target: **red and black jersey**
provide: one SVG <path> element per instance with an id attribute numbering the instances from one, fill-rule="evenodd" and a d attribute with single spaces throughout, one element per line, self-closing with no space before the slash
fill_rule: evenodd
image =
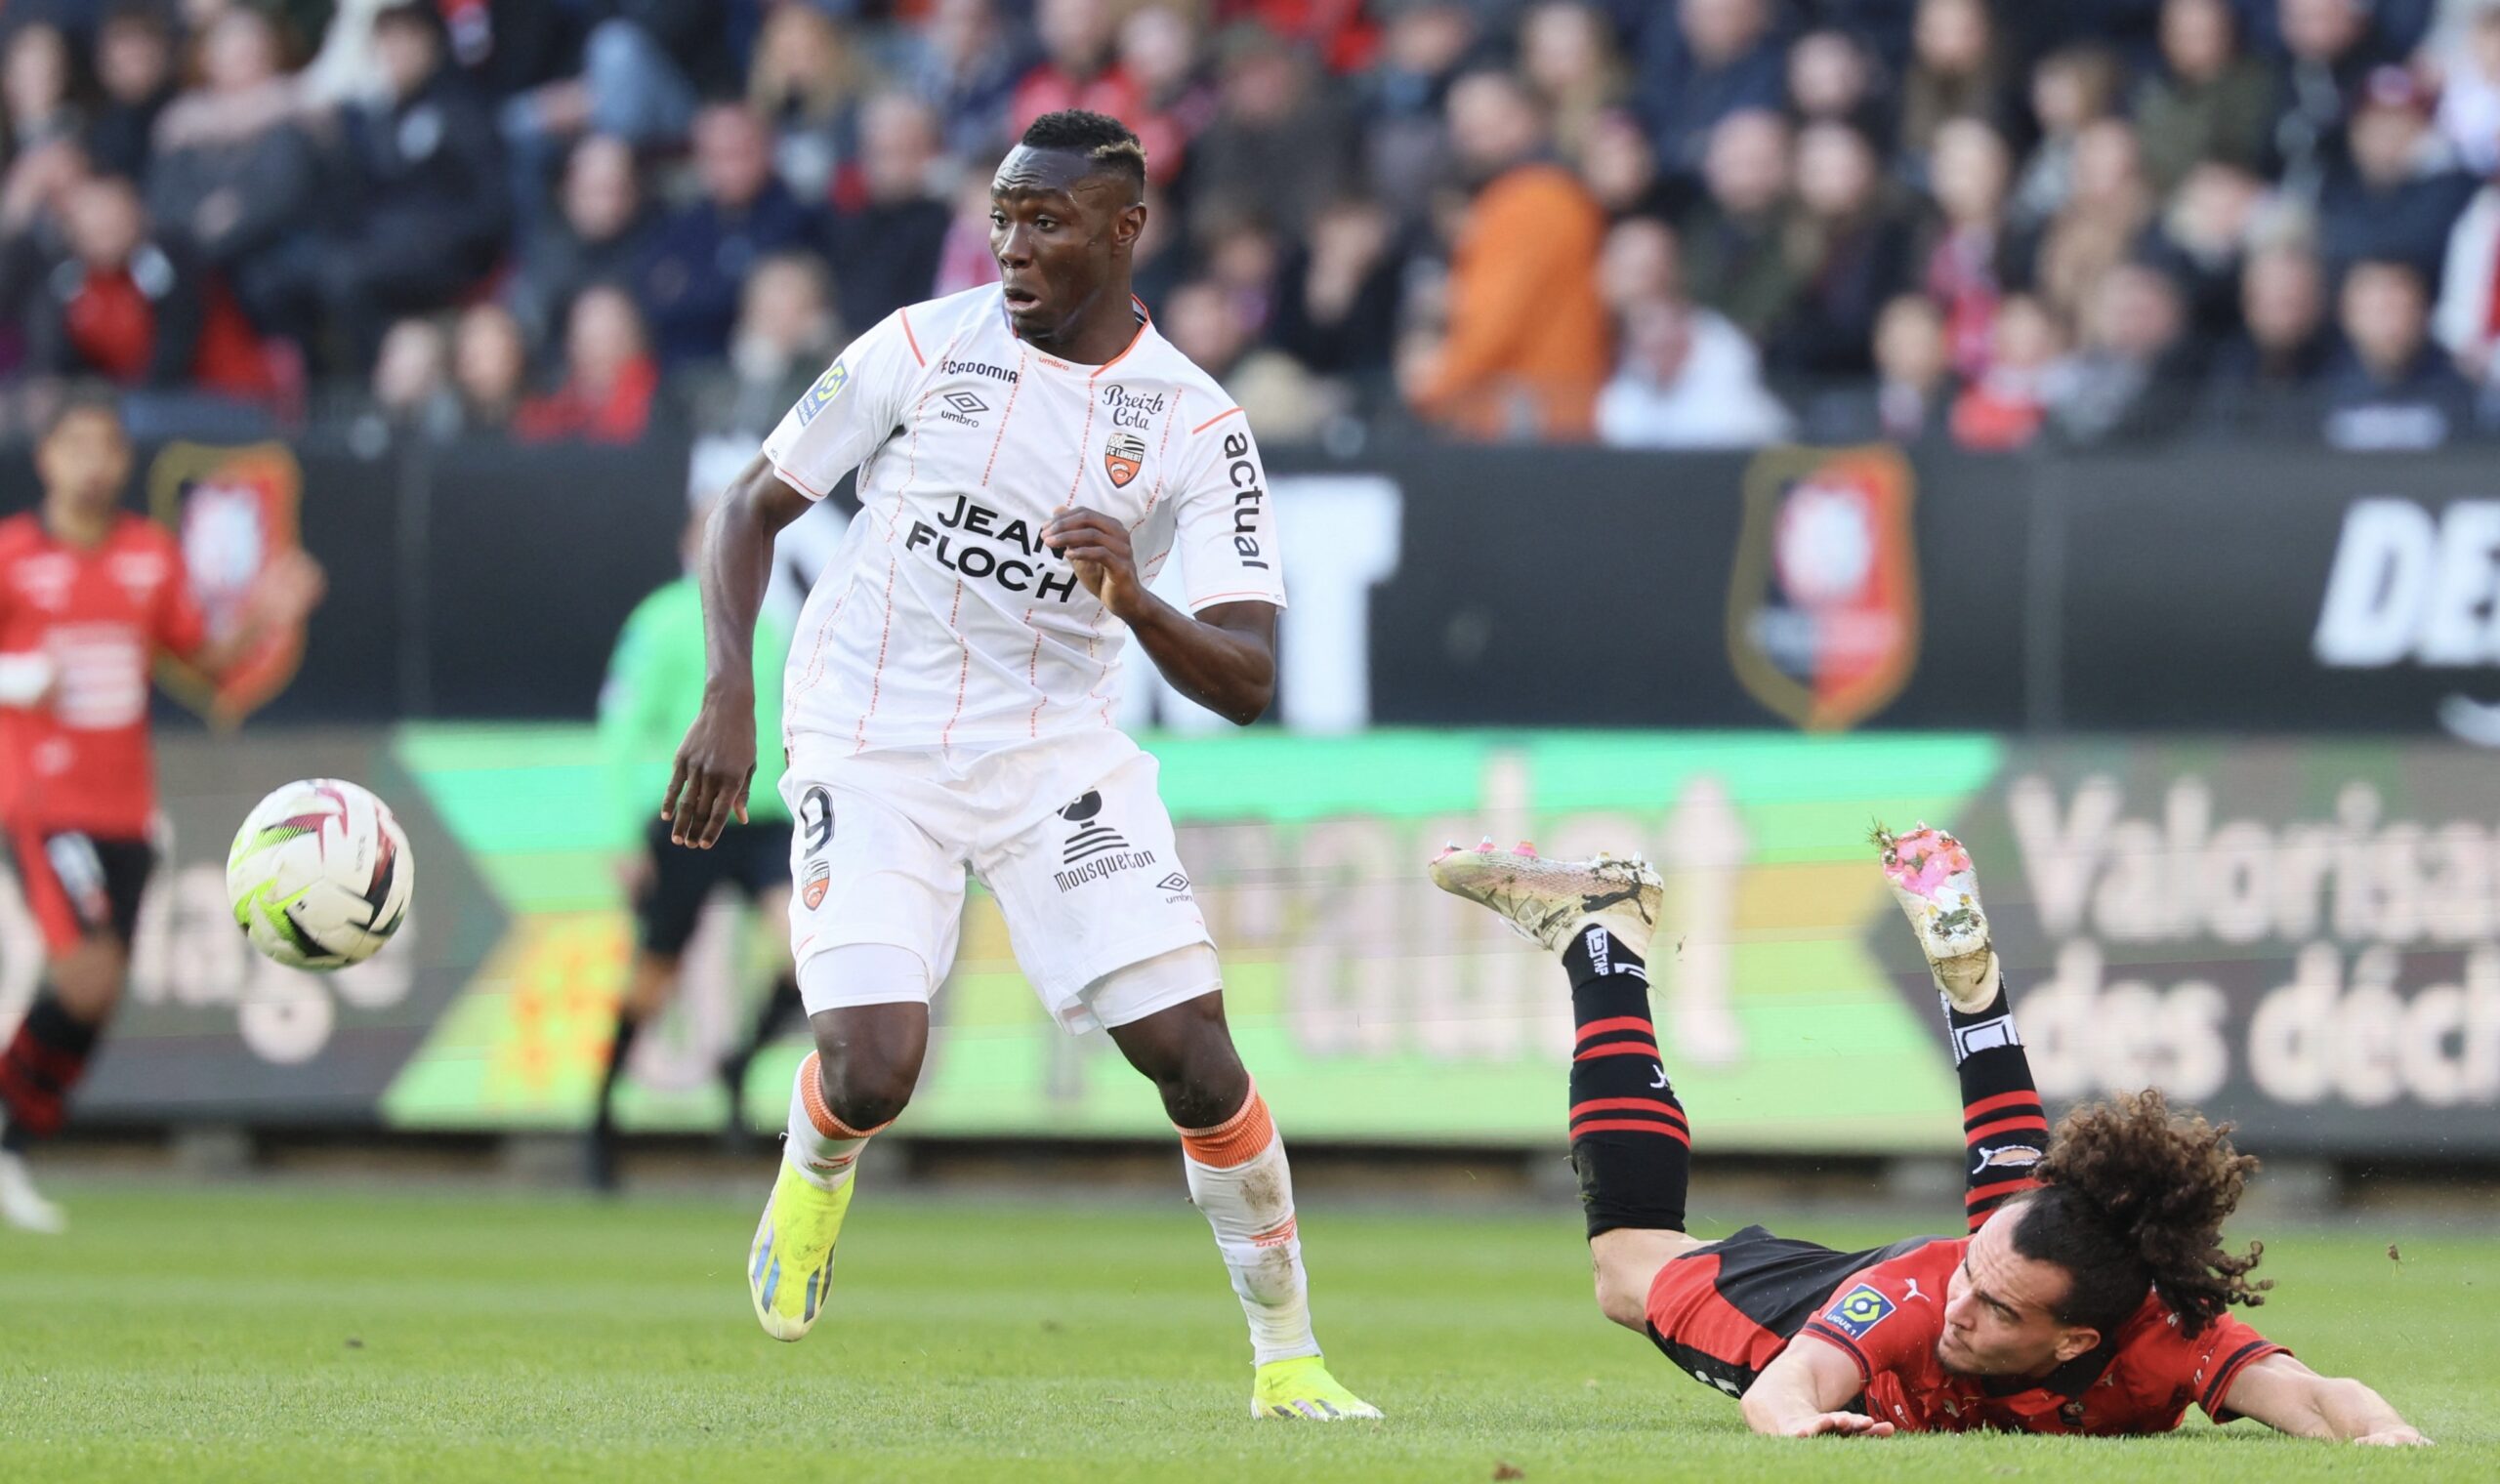
<path id="1" fill-rule="evenodd" d="M 0 656 L 43 655 L 55 669 L 51 693 L 33 706 L 0 707 L 0 817 L 20 831 L 75 831 L 105 839 L 143 839 L 154 807 L 148 715 L 151 670 L 158 653 L 189 658 L 205 643 L 206 627 L 176 540 L 158 525 L 132 514 L 120 515 L 102 544 L 84 549 L 56 541 L 33 513 L 0 521 Z"/>
<path id="2" fill-rule="evenodd" d="M 2231 1383 L 2247 1366 L 2271 1354 L 2289 1353 L 2232 1315 L 2219 1316 L 2190 1338 L 2180 1315 L 2151 1294 L 2122 1327 L 2100 1346 L 2034 1381 L 1961 1376 L 1946 1372 L 1936 1357 L 1948 1285 L 1964 1258 L 1969 1239 L 1931 1242 L 1845 1278 L 1800 1335 L 1839 1348 L 1854 1362 L 1866 1384 L 1863 1411 L 1906 1430 L 2004 1430 L 2108 1435 L 2153 1433 L 2176 1428 L 2192 1403 L 2220 1422 L 2231 1419 L 2226 1401 Z"/>

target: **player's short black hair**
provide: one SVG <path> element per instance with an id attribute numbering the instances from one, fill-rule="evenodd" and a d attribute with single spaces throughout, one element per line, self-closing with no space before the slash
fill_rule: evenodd
<path id="1" fill-rule="evenodd" d="M 40 416 L 36 431 L 37 443 L 47 441 L 72 417 L 91 412 L 107 415 L 128 436 L 120 397 L 107 384 L 94 381 L 76 381 L 60 385 Z"/>
<path id="2" fill-rule="evenodd" d="M 1142 196 L 1146 179 L 1146 157 L 1143 144 L 1129 127 L 1111 115 L 1081 109 L 1065 109 L 1043 114 L 1025 130 L 1019 143 L 1029 148 L 1072 151 L 1084 155 L 1097 170 L 1125 179 Z"/>

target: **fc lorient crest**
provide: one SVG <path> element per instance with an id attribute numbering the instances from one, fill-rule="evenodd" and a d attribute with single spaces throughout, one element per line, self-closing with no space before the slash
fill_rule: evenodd
<path id="1" fill-rule="evenodd" d="M 1729 598 L 1729 640 L 1732 669 L 1750 693 L 1770 709 L 1809 731 L 1846 729 L 1881 710 L 1897 696 L 1914 671 L 1920 639 L 1920 611 L 1911 512 L 1915 479 L 1906 462 L 1891 447 L 1846 449 L 1774 448 L 1758 455 L 1746 474 L 1744 518 Z"/>
<path id="2" fill-rule="evenodd" d="M 1114 487 L 1124 487 L 1133 480 L 1142 470 L 1146 449 L 1145 439 L 1135 433 L 1122 430 L 1113 432 L 1106 442 L 1104 455 L 1104 465 Z"/>

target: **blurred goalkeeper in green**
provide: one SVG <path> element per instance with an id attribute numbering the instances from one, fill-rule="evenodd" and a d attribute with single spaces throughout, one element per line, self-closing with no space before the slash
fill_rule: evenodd
<path id="1" fill-rule="evenodd" d="M 729 824 L 715 849 L 701 850 L 671 844 L 669 824 L 653 816 L 648 804 L 667 782 L 677 748 L 699 709 L 705 673 L 701 605 L 696 579 L 688 573 L 650 593 L 630 614 L 618 637 L 600 697 L 598 732 L 612 837 L 635 918 L 636 947 L 601 1082 L 586 1151 L 586 1177 L 602 1191 L 615 1187 L 614 1097 L 625 1064 L 645 1027 L 663 1010 L 679 979 L 683 959 L 710 897 L 725 886 L 746 895 L 782 957 L 770 993 L 746 1029 L 717 1064 L 728 1096 L 729 1128 L 738 1131 L 744 1075 L 755 1053 L 802 1009 L 783 932 L 791 883 L 791 819 L 776 790 L 782 763 L 778 747 L 763 748 L 749 822 Z M 759 735 L 778 735 L 784 665 L 791 638 L 788 623 L 768 612 L 759 626 L 753 662 Z M 702 523 L 697 511 L 681 543 L 681 557 L 690 562 Z"/>

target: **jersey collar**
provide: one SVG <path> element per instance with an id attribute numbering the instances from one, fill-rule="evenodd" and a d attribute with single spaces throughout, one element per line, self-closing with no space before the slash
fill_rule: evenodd
<path id="1" fill-rule="evenodd" d="M 1089 379 L 1098 377 L 1113 368 L 1135 351 L 1152 326 L 1151 316 L 1144 303 L 1133 293 L 1131 297 L 1132 311 L 1137 328 L 1129 343 L 1111 359 L 1098 366 L 1087 366 L 1027 349 L 1045 367 L 1087 375 Z M 1026 345 L 1017 334 L 1005 309 L 1002 288 L 995 305 L 1002 325 L 1012 339 L 1021 345 Z"/>

